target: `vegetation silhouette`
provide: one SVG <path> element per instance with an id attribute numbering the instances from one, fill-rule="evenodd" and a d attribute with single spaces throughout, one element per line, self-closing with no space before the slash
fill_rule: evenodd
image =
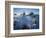
<path id="1" fill-rule="evenodd" d="M 34 15 L 33 11 L 32 13 L 31 11 L 29 15 L 31 16 Z"/>
<path id="2" fill-rule="evenodd" d="M 23 16 L 25 16 L 25 12 L 24 11 Z"/>

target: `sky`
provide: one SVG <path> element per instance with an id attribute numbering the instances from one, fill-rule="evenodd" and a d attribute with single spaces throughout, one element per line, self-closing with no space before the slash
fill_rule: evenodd
<path id="1" fill-rule="evenodd" d="M 15 14 L 23 14 L 25 11 L 25 14 L 30 14 L 32 12 L 35 14 L 39 14 L 39 9 L 27 8 L 13 8 L 14 15 Z"/>

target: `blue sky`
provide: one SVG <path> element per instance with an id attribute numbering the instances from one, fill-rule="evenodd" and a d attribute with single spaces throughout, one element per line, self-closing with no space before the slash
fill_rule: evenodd
<path id="1" fill-rule="evenodd" d="M 35 14 L 39 14 L 39 9 L 35 9 L 29 8 L 14 8 L 13 11 L 14 9 L 14 14 L 23 14 L 25 11 L 25 14 L 30 14 L 32 12 Z"/>

